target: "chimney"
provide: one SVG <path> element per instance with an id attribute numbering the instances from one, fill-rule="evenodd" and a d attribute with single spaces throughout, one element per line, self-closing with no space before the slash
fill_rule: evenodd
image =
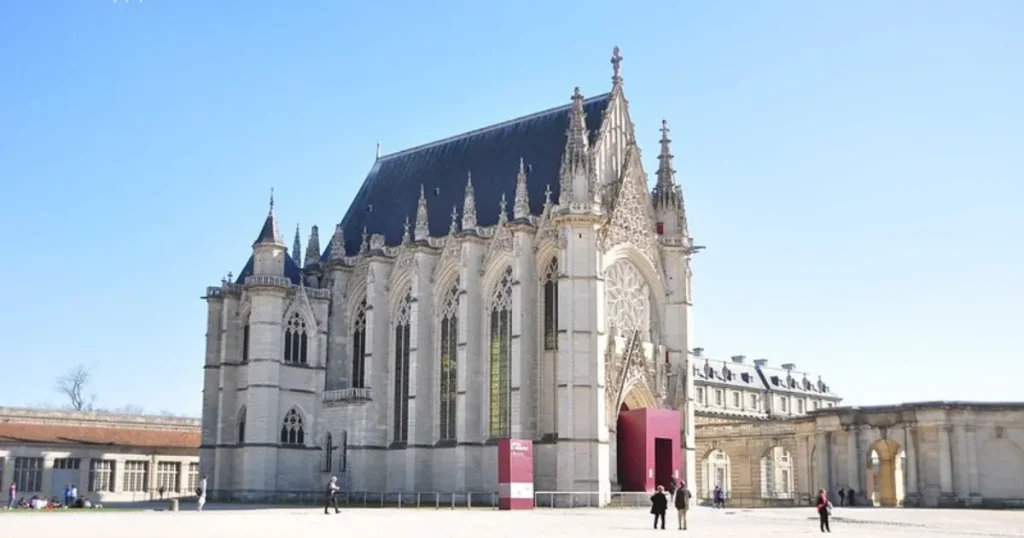
<path id="1" fill-rule="evenodd" d="M 791 371 L 795 369 L 795 364 L 792 363 L 782 364 L 781 366 L 784 370 Z"/>
<path id="2" fill-rule="evenodd" d="M 735 355 L 737 356 L 732 356 L 731 358 L 734 363 L 743 364 L 745 360 L 746 357 L 743 355 Z"/>
<path id="3" fill-rule="evenodd" d="M 692 350 L 692 354 L 696 357 L 702 357 L 702 354 L 704 350 L 705 349 L 697 347 L 699 348 L 695 348 Z"/>
<path id="4" fill-rule="evenodd" d="M 768 360 L 766 359 L 758 359 L 754 361 L 755 366 L 759 368 L 763 368 L 767 366 Z"/>

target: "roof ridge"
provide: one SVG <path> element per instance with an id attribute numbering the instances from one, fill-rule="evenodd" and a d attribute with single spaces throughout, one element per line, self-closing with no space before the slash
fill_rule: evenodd
<path id="1" fill-rule="evenodd" d="M 567 109 L 571 106 L 571 102 L 566 104 L 560 105 L 505 121 L 465 132 L 419 145 L 392 153 L 383 155 L 377 160 L 378 162 L 447 143 L 453 141 L 500 128 L 555 112 L 561 109 Z M 582 104 L 591 103 L 608 97 L 611 92 L 607 92 L 585 99 Z"/>

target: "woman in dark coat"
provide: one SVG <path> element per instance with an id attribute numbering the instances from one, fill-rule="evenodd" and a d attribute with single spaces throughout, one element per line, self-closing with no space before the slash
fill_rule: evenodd
<path id="1" fill-rule="evenodd" d="M 827 532 L 831 533 L 829 519 L 831 512 L 832 506 L 828 499 L 826 490 L 822 489 L 819 490 L 816 507 L 819 515 L 820 525 L 820 529 L 822 533 Z"/>
<path id="2" fill-rule="evenodd" d="M 654 522 L 654 528 L 657 529 L 659 518 L 661 523 L 661 529 L 665 530 L 665 517 L 668 506 L 668 500 L 664 492 L 663 486 L 658 485 L 655 493 L 651 497 L 652 506 L 651 513 L 655 515 Z"/>

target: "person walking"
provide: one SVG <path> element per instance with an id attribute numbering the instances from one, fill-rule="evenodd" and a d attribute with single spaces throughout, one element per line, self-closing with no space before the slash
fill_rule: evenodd
<path id="1" fill-rule="evenodd" d="M 664 492 L 663 486 L 659 485 L 654 494 L 650 497 L 652 504 L 651 513 L 654 514 L 654 528 L 657 529 L 659 520 L 660 519 L 661 525 L 661 529 L 665 530 L 665 517 L 668 505 L 668 500 Z"/>
<path id="2" fill-rule="evenodd" d="M 838 492 L 840 502 L 840 506 L 844 506 L 844 501 L 846 494 L 844 489 L 840 488 Z"/>
<path id="3" fill-rule="evenodd" d="M 820 529 L 822 533 L 831 532 L 829 521 L 832 509 L 832 505 L 828 499 L 826 489 L 819 490 L 816 508 L 818 512 L 820 524 Z"/>
<path id="4" fill-rule="evenodd" d="M 201 479 L 200 484 L 197 490 L 198 499 L 197 502 L 197 508 L 199 512 L 202 512 L 205 504 L 206 504 L 207 486 L 207 476 L 203 475 Z"/>
<path id="5" fill-rule="evenodd" d="M 328 507 L 332 505 L 336 514 L 340 512 L 339 507 L 338 509 L 337 495 L 340 488 L 337 483 L 337 476 L 332 476 L 327 486 L 324 510 L 324 514 L 329 514 Z"/>
<path id="6" fill-rule="evenodd" d="M 9 498 L 7 507 L 9 511 L 16 506 L 17 492 L 17 487 L 16 482 L 12 481 L 10 485 L 8 490 Z"/>
<path id="7" fill-rule="evenodd" d="M 71 488 L 71 502 L 70 507 L 74 507 L 77 503 L 78 495 L 78 490 L 76 485 L 72 483 Z"/>
<path id="8" fill-rule="evenodd" d="M 682 481 L 674 496 L 674 504 L 677 511 L 679 527 L 680 530 L 687 530 L 687 512 L 690 504 L 691 492 L 687 489 L 685 481 Z"/>
<path id="9" fill-rule="evenodd" d="M 668 493 L 670 497 L 674 497 L 675 493 L 678 488 L 678 484 L 676 479 L 674 476 L 670 478 L 668 484 Z"/>

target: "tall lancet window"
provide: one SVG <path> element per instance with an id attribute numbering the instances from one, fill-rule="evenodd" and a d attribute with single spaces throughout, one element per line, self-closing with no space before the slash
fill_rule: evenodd
<path id="1" fill-rule="evenodd" d="M 558 261 L 556 257 L 552 257 L 545 270 L 543 277 L 543 326 L 544 350 L 553 350 L 557 349 L 558 309 Z"/>
<path id="2" fill-rule="evenodd" d="M 439 440 L 456 440 L 457 359 L 458 333 L 459 282 L 457 278 L 443 298 L 442 309 L 440 313 L 440 363 Z"/>
<path id="3" fill-rule="evenodd" d="M 237 425 L 237 441 L 240 445 L 245 442 L 245 438 L 246 414 L 246 408 L 243 404 L 238 414 Z"/>
<path id="4" fill-rule="evenodd" d="M 490 426 L 489 430 L 491 438 L 505 438 L 510 436 L 510 381 L 512 298 L 512 269 L 508 266 L 504 271 L 493 292 L 490 310 Z"/>
<path id="5" fill-rule="evenodd" d="M 242 344 L 242 348 L 241 353 L 242 353 L 241 360 L 244 363 L 248 362 L 249 354 L 250 330 L 250 326 L 247 318 L 243 326 Z"/>
<path id="6" fill-rule="evenodd" d="M 395 314 L 394 325 L 394 398 L 393 432 L 395 442 L 407 442 L 409 425 L 409 393 L 410 333 L 411 295 L 408 291 L 401 301 Z"/>
<path id="7" fill-rule="evenodd" d="M 326 472 L 332 472 L 333 456 L 333 439 L 331 433 L 326 433 L 324 440 L 324 461 L 323 470 Z"/>
<path id="8" fill-rule="evenodd" d="M 308 345 L 307 328 L 306 322 L 298 312 L 295 312 L 288 321 L 286 326 L 284 342 L 284 362 L 288 364 L 299 364 L 303 365 L 307 364 L 307 349 Z"/>
<path id="9" fill-rule="evenodd" d="M 303 419 L 296 409 L 292 408 L 285 416 L 281 430 L 280 441 L 282 444 L 295 445 L 300 445 L 304 444 L 304 432 Z"/>
<path id="10" fill-rule="evenodd" d="M 351 347 L 352 351 L 351 355 L 352 359 L 352 388 L 366 388 L 365 379 L 366 375 L 365 366 L 366 340 L 366 315 L 367 303 L 365 297 L 357 308 L 354 316 L 352 328 L 352 343 Z"/>

